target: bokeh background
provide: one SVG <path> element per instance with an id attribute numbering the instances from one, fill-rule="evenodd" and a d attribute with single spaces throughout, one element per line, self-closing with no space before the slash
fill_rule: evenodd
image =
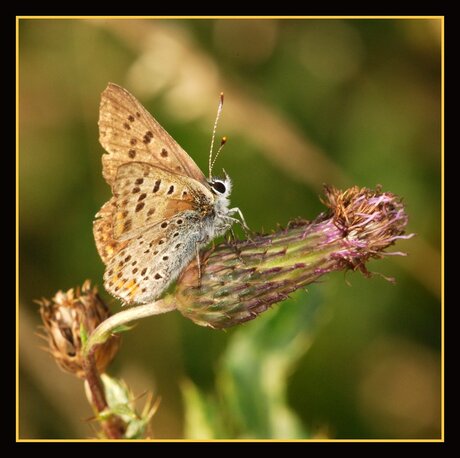
<path id="1" fill-rule="evenodd" d="M 95 436 L 87 421 L 91 414 L 80 381 L 60 371 L 35 334 L 40 320 L 33 300 L 78 285 L 88 277 L 101 286 L 103 270 L 92 236 L 92 218 L 111 193 L 102 178 L 97 123 L 100 94 L 110 80 L 129 89 L 205 170 L 213 122 L 221 90 L 227 98 L 217 135 L 230 137 L 215 170 L 225 169 L 235 182 L 231 201 L 242 209 L 251 228 L 269 231 L 298 216 L 312 220 L 323 208 L 318 199 L 324 182 L 340 187 L 380 185 L 404 197 L 410 219 L 408 230 L 418 236 L 398 244 L 393 250 L 408 252 L 408 257 L 390 257 L 369 263 L 369 270 L 397 278 L 396 286 L 377 275 L 368 280 L 357 273 L 333 274 L 242 327 L 224 332 L 198 327 L 176 312 L 144 320 L 128 333 L 109 373 L 124 378 L 137 395 L 150 390 L 162 403 L 152 422 L 153 438 L 273 437 L 386 438 L 440 438 L 441 428 L 441 19 L 180 20 L 176 19 L 107 20 L 21 19 L 19 23 L 20 255 L 20 438 L 86 438 Z M 113 312 L 121 307 L 101 289 Z"/>

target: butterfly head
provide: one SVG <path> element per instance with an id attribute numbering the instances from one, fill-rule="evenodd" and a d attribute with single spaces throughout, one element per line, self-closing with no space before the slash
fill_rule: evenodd
<path id="1" fill-rule="evenodd" d="M 216 197 L 228 198 L 231 192 L 232 187 L 232 183 L 230 178 L 225 172 L 225 178 L 216 177 L 212 177 L 208 182 L 212 192 Z"/>
<path id="2" fill-rule="evenodd" d="M 230 203 L 229 198 L 232 188 L 232 183 L 230 177 L 224 172 L 225 176 L 224 178 L 218 177 L 213 177 L 207 181 L 211 190 L 215 197 L 215 210 L 217 215 L 226 215 L 228 211 L 228 207 Z"/>

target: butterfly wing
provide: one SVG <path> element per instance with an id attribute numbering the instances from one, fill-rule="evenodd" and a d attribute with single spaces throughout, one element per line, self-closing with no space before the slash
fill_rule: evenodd
<path id="1" fill-rule="evenodd" d="M 103 176 L 111 186 L 116 178 L 118 168 L 123 164 L 130 162 L 143 162 L 160 167 L 168 171 L 193 178 L 207 186 L 206 180 L 202 172 L 193 160 L 139 102 L 136 98 L 127 91 L 116 84 L 110 83 L 101 95 L 99 122 L 100 142 L 107 152 L 102 158 L 103 166 Z"/>
<path id="2" fill-rule="evenodd" d="M 170 173 L 160 168 L 144 163 L 128 163 L 119 167 L 116 179 L 113 185 L 113 190 L 116 210 L 113 216 L 113 237 L 121 241 L 137 236 L 149 227 L 162 221 L 166 228 L 167 220 L 185 210 L 192 210 L 199 213 L 203 217 L 213 209 L 214 201 L 214 196 L 208 189 L 199 182 L 191 178 Z"/>
<path id="3" fill-rule="evenodd" d="M 109 83 L 101 96 L 99 120 L 100 142 L 107 152 L 102 158 L 103 166 L 103 175 L 109 185 L 113 185 L 116 179 L 118 170 L 123 164 L 135 162 L 142 162 L 163 168 L 168 171 L 193 178 L 207 186 L 204 175 L 192 159 L 158 123 L 133 95 L 116 84 Z M 97 250 L 105 264 L 114 254 L 122 249 L 127 244 L 116 240 L 113 232 L 115 199 L 110 199 L 97 214 L 93 227 Z"/>
<path id="4" fill-rule="evenodd" d="M 174 174 L 145 163 L 132 162 L 119 167 L 113 186 L 114 198 L 100 210 L 112 215 L 106 219 L 112 221 L 110 239 L 104 241 L 107 268 L 104 278 L 106 288 L 110 293 L 128 303 L 138 303 L 147 302 L 156 298 L 195 255 L 197 243 L 203 242 L 203 220 L 213 212 L 214 197 L 210 191 L 199 182 L 191 178 Z M 105 227 L 105 223 L 100 223 L 100 227 Z M 113 251 L 108 253 L 107 246 Z"/>
<path id="5" fill-rule="evenodd" d="M 93 232 L 96 244 L 96 247 L 101 258 L 106 265 L 112 257 L 119 251 L 127 245 L 127 242 L 122 242 L 115 239 L 113 235 L 113 215 L 116 210 L 116 198 L 112 198 L 107 202 L 105 203 L 96 215 L 96 219 L 93 223 Z"/>
<path id="6" fill-rule="evenodd" d="M 196 247 L 202 236 L 200 228 L 201 220 L 196 212 L 190 210 L 179 213 L 168 221 L 168 225 L 164 228 L 159 224 L 149 228 L 128 241 L 128 245 L 113 256 L 108 263 L 104 277 L 104 285 L 107 291 L 127 304 L 146 303 L 157 299 L 193 258 L 196 252 Z"/>

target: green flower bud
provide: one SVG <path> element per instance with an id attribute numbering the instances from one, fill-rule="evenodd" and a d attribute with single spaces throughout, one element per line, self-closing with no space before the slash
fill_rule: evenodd
<path id="1" fill-rule="evenodd" d="M 216 328 L 226 328 L 255 318 L 272 305 L 287 298 L 289 294 L 317 280 L 323 275 L 333 271 L 352 269 L 368 274 L 365 264 L 369 259 L 383 257 L 385 249 L 395 243 L 396 239 L 412 237 L 404 234 L 407 218 L 401 199 L 393 194 L 371 189 L 354 187 L 343 192 L 332 187 L 325 187 L 325 197 L 323 202 L 329 209 L 313 221 L 293 221 L 286 228 L 269 235 L 259 235 L 250 240 L 221 244 L 202 253 L 200 263 L 201 279 L 196 261 L 191 263 L 184 271 L 179 279 L 174 293 L 177 309 L 185 316 L 200 325 Z"/>

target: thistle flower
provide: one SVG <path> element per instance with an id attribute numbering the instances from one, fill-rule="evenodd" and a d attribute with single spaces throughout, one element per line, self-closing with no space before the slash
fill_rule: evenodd
<path id="1" fill-rule="evenodd" d="M 226 328 L 253 319 L 272 305 L 287 298 L 290 293 L 313 282 L 326 273 L 341 270 L 358 270 L 366 275 L 370 275 L 365 265 L 368 260 L 385 256 L 384 250 L 398 239 L 412 237 L 403 233 L 408 220 L 400 198 L 392 193 L 383 193 L 379 187 L 375 190 L 355 187 L 342 191 L 332 187 L 325 187 L 324 203 L 329 209 L 311 222 L 300 220 L 289 223 L 286 229 L 267 235 L 260 235 L 251 240 L 222 244 L 205 252 L 200 258 L 201 279 L 196 261 L 191 263 L 181 275 L 172 297 L 164 299 L 174 300 L 178 310 L 197 324 L 217 328 Z"/>
<path id="2" fill-rule="evenodd" d="M 98 295 L 96 287 L 92 288 L 88 279 L 83 284 L 81 288 L 70 289 L 66 292 L 58 291 L 51 300 L 45 299 L 36 302 L 40 305 L 40 313 L 44 324 L 45 336 L 49 345 L 49 350 L 58 364 L 62 369 L 75 375 L 80 378 L 85 378 L 85 372 L 83 366 L 83 354 L 82 350 L 87 336 L 103 321 L 110 316 L 108 308 Z M 112 336 L 95 349 L 95 363 L 98 371 L 102 374 L 118 350 L 120 340 L 118 336 Z"/>

